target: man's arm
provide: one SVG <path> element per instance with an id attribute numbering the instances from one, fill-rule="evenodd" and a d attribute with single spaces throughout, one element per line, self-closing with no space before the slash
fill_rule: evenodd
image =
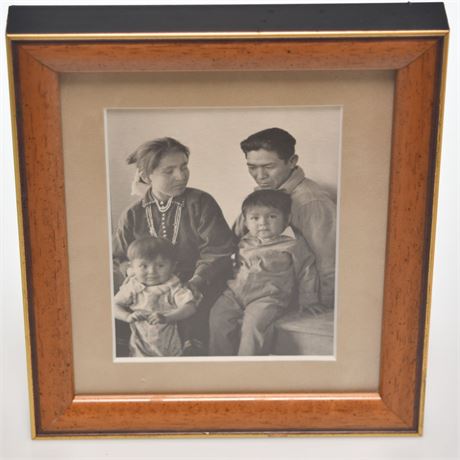
<path id="1" fill-rule="evenodd" d="M 319 278 L 315 262 L 315 258 L 307 243 L 303 239 L 300 235 L 297 238 L 295 248 L 292 255 L 293 257 L 298 289 L 298 301 L 299 311 L 309 311 L 313 313 L 319 313 L 325 309 L 321 304 L 319 296 Z"/>
<path id="2" fill-rule="evenodd" d="M 335 204 L 331 201 L 315 200 L 302 206 L 293 217 L 293 225 L 300 231 L 314 254 L 319 278 L 319 292 L 321 303 L 329 308 L 333 308 L 334 304 L 335 282 L 335 263 L 336 241 L 336 211 Z"/>

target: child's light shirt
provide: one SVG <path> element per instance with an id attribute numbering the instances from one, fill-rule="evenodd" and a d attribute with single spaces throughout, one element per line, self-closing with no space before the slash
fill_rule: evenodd
<path id="1" fill-rule="evenodd" d="M 133 276 L 128 277 L 114 297 L 114 302 L 132 311 L 144 310 L 154 313 L 165 313 L 181 307 L 195 299 L 190 290 L 182 286 L 179 280 L 174 274 L 168 281 L 162 284 L 153 286 L 146 286 L 141 283 Z M 182 346 L 176 324 L 151 324 L 146 320 L 139 320 L 131 323 L 130 356 L 179 356 L 182 352 Z"/>

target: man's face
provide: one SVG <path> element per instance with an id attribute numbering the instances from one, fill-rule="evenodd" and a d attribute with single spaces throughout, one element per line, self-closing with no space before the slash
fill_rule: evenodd
<path id="1" fill-rule="evenodd" d="M 287 160 L 281 159 L 276 152 L 262 149 L 248 152 L 246 155 L 246 159 L 249 172 L 261 189 L 278 189 L 287 179 L 296 165 L 297 161 L 297 156 L 295 155 Z"/>

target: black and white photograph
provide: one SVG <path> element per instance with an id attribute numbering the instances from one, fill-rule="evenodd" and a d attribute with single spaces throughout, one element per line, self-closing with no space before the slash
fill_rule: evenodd
<path id="1" fill-rule="evenodd" d="M 2 359 L 0 458 L 146 458 L 203 459 L 385 458 L 458 458 L 458 292 L 456 251 L 458 190 L 458 15 L 457 1 L 380 0 L 377 4 L 304 0 L 297 2 L 149 1 L 134 5 L 104 0 L 96 5 L 68 0 L 37 5 L 23 0 L 5 1 L 0 11 L 5 37 L 0 47 L 3 96 L 1 241 Z"/>
<path id="2" fill-rule="evenodd" d="M 292 107 L 172 108 L 106 108 L 105 114 L 106 159 L 108 174 L 108 207 L 111 230 L 114 357 L 125 362 L 162 358 L 191 357 L 227 359 L 275 359 L 292 357 L 330 360 L 335 354 L 337 236 L 342 115 L 342 106 L 296 106 Z"/>

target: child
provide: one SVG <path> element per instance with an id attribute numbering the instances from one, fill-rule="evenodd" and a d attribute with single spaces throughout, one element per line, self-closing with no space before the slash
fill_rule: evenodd
<path id="1" fill-rule="evenodd" d="M 238 354 L 244 356 L 259 355 L 269 353 L 270 340 L 274 322 L 289 306 L 293 301 L 298 301 L 300 311 L 307 309 L 314 312 L 322 309 L 318 299 L 318 277 L 314 261 L 314 257 L 305 240 L 288 226 L 290 217 L 291 199 L 289 195 L 279 190 L 259 190 L 250 194 L 243 202 L 242 213 L 248 232 L 240 241 L 237 259 L 238 265 L 235 279 L 228 281 L 228 288 L 217 301 L 211 310 L 210 321 L 210 355 L 217 356 Z"/>
<path id="2" fill-rule="evenodd" d="M 115 317 L 130 324 L 131 331 L 130 344 L 130 356 L 178 356 L 182 354 L 182 346 L 178 332 L 176 322 L 191 316 L 196 312 L 196 304 L 192 292 L 182 286 L 179 280 L 173 273 L 175 262 L 174 246 L 166 239 L 146 237 L 132 241 L 128 248 L 127 253 L 129 261 L 128 277 L 122 285 L 114 298 Z"/>

